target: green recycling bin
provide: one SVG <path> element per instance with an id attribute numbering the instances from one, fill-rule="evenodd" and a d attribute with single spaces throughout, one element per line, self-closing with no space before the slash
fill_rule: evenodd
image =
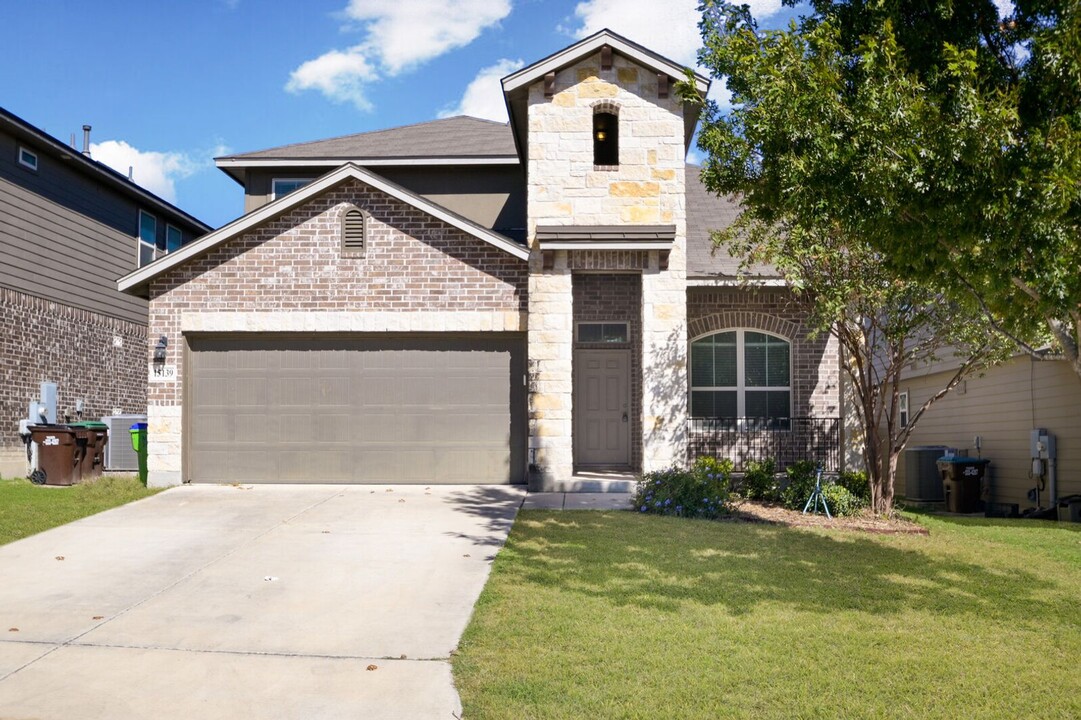
<path id="1" fill-rule="evenodd" d="M 138 456 L 139 472 L 140 479 L 144 486 L 147 484 L 148 473 L 147 468 L 147 423 L 136 423 L 130 426 L 129 430 L 131 438 L 132 447 Z"/>

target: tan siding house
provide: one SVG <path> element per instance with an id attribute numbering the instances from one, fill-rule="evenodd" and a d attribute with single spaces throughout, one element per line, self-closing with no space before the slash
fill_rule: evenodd
<path id="1" fill-rule="evenodd" d="M 1081 474 L 1078 470 L 1081 459 L 1081 381 L 1065 361 L 1036 360 L 1026 356 L 1017 356 L 1001 366 L 990 369 L 982 375 L 968 379 L 962 386 L 936 403 L 921 419 L 909 442 L 909 446 L 943 445 L 976 454 L 975 436 L 981 437 L 982 457 L 989 459 L 990 501 L 1002 503 L 1016 503 L 1022 509 L 1036 505 L 1027 499 L 1027 492 L 1036 485 L 1031 476 L 1030 430 L 1044 427 L 1057 437 L 1059 497 L 1081 493 Z M 936 390 L 946 383 L 946 372 L 905 378 L 901 389 L 909 393 L 910 407 L 917 408 Z M 897 493 L 904 496 L 906 484 L 905 469 L 902 461 L 898 480 Z M 1040 497 L 1045 507 L 1049 499 L 1045 490 Z"/>

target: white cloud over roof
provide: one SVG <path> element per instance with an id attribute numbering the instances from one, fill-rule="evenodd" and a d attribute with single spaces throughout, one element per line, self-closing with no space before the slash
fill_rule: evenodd
<path id="1" fill-rule="evenodd" d="M 134 182 L 149 191 L 171 203 L 176 203 L 175 181 L 188 177 L 200 170 L 202 166 L 185 153 L 175 152 L 142 151 L 121 140 L 107 140 L 100 143 L 90 143 L 91 158 L 126 176 L 131 168 Z"/>
<path id="2" fill-rule="evenodd" d="M 525 63 L 521 60 L 501 59 L 495 64 L 481 69 L 467 87 L 457 106 L 445 109 L 439 113 L 439 117 L 449 117 L 457 115 L 464 115 L 507 123 L 508 117 L 500 80 L 505 76 L 523 67 Z"/>
<path id="3" fill-rule="evenodd" d="M 292 73 L 285 89 L 292 92 L 316 90 L 335 102 L 351 102 L 360 109 L 369 110 L 372 106 L 365 93 L 367 86 L 385 76 L 392 76 L 409 71 L 452 50 L 469 44 L 485 30 L 505 18 L 511 11 L 511 0 L 457 0 L 449 6 L 444 0 L 351 0 L 341 15 L 345 21 L 343 32 L 361 28 L 365 38 L 359 43 L 342 51 L 335 49 L 302 64 Z"/>

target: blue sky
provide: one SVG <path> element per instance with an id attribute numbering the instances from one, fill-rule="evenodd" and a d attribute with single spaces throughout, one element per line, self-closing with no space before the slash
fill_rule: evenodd
<path id="1" fill-rule="evenodd" d="M 272 0 L 31 0 L 2 0 L 0 16 L 6 39 L 0 45 L 0 105 L 64 141 L 74 132 L 81 145 L 83 123 L 92 124 L 93 157 L 125 173 L 133 165 L 135 180 L 216 228 L 242 213 L 242 189 L 213 165 L 213 156 L 402 125 L 462 113 L 505 120 L 497 79 L 606 26 L 673 59 L 692 64 L 698 45 L 696 0 L 307 0 L 301 3 Z M 782 22 L 791 11 L 780 11 L 780 0 L 751 0 L 752 8 L 770 24 Z"/>

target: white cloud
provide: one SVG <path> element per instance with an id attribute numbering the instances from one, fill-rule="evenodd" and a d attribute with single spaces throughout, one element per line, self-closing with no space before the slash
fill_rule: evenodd
<path id="1" fill-rule="evenodd" d="M 172 203 L 176 202 L 175 180 L 188 177 L 201 169 L 201 165 L 184 153 L 174 152 L 141 151 L 124 141 L 109 140 L 99 143 L 91 143 L 90 148 L 92 158 L 127 176 L 130 166 L 134 181 L 142 187 Z"/>
<path id="2" fill-rule="evenodd" d="M 371 104 L 365 95 L 365 86 L 379 77 L 357 47 L 345 52 L 334 50 L 312 60 L 307 61 L 293 71 L 285 89 L 294 93 L 312 89 L 318 90 L 334 102 L 351 102 L 360 110 L 371 110 Z"/>
<path id="3" fill-rule="evenodd" d="M 481 69 L 476 76 L 469 84 L 458 104 L 439 113 L 439 117 L 449 117 L 457 115 L 467 115 L 506 123 L 508 118 L 501 85 L 501 78 L 523 67 L 525 63 L 521 60 L 501 59 L 495 64 Z"/>
<path id="4" fill-rule="evenodd" d="M 336 102 L 350 101 L 363 110 L 372 108 L 365 94 L 365 87 L 383 76 L 392 76 L 409 71 L 449 51 L 469 44 L 485 30 L 506 17 L 511 11 L 511 0 L 457 0 L 451 8 L 442 0 L 350 0 L 342 15 L 347 22 L 343 30 L 349 31 L 359 25 L 365 34 L 362 42 L 345 50 L 332 50 L 315 59 L 305 62 L 292 73 L 286 89 L 292 92 L 315 89 Z"/>
<path id="5" fill-rule="evenodd" d="M 366 54 L 375 59 L 391 76 L 405 71 L 454 49 L 467 45 L 479 36 L 482 31 L 506 17 L 511 11 L 511 0 L 458 0 L 449 4 L 443 0 L 351 0 L 344 14 L 351 19 L 365 24 L 367 37 L 362 45 Z"/>

